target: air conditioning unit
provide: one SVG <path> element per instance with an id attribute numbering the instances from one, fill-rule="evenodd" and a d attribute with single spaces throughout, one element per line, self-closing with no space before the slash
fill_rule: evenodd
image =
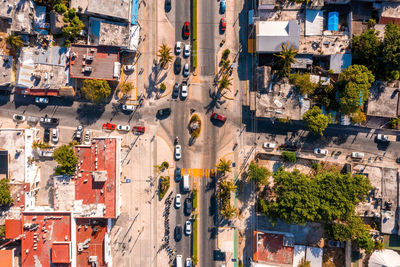
<path id="1" fill-rule="evenodd" d="M 89 256 L 89 262 L 97 262 L 97 256 Z"/>
<path id="2" fill-rule="evenodd" d="M 86 57 L 86 61 L 93 61 L 93 56 L 89 55 L 87 56 Z"/>
<path id="3" fill-rule="evenodd" d="M 84 70 L 84 72 L 92 72 L 92 67 L 85 67 Z"/>

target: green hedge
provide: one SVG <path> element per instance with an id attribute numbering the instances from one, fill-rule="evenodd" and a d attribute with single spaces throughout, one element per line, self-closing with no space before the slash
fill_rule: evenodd
<path id="1" fill-rule="evenodd" d="M 195 68 L 197 67 L 197 47 L 198 49 L 197 36 L 197 0 L 192 0 L 192 67 Z"/>
<path id="2" fill-rule="evenodd" d="M 193 265 L 197 265 L 198 261 L 198 222 L 197 218 L 193 220 L 193 236 L 192 240 L 193 244 L 193 252 L 192 257 Z"/>
<path id="3" fill-rule="evenodd" d="M 195 209 L 197 209 L 198 205 L 198 189 L 193 189 L 192 197 L 193 207 Z"/>

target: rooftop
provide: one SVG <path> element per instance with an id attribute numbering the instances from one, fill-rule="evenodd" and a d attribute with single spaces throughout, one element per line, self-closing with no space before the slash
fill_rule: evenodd
<path id="1" fill-rule="evenodd" d="M 130 22 L 130 5 L 131 1 L 123 0 L 71 0 L 70 3 L 71 8 L 75 8 L 79 13 L 90 14 L 94 14 L 99 15 L 105 17 L 112 17 L 110 18 Z"/>
<path id="2" fill-rule="evenodd" d="M 400 3 L 396 2 L 382 2 L 381 12 L 380 17 L 379 23 L 382 24 L 388 24 L 392 23 L 400 25 Z"/>
<path id="3" fill-rule="evenodd" d="M 78 175 L 76 176 L 75 189 L 74 213 L 76 217 L 115 218 L 118 216 L 119 206 L 118 208 L 119 188 L 119 184 L 120 180 L 119 175 L 120 171 L 119 166 L 119 158 L 120 140 L 116 138 L 94 138 L 90 146 L 76 146 L 75 151 L 80 161 L 78 168 Z"/>
<path id="4" fill-rule="evenodd" d="M 319 36 L 300 36 L 299 53 L 305 54 L 322 55 L 342 54 L 350 52 L 350 37 L 346 34 L 328 35 L 324 34 Z"/>
<path id="5" fill-rule="evenodd" d="M 367 115 L 370 116 L 393 118 L 397 117 L 399 114 L 398 110 L 399 94 L 398 94 L 400 87 L 387 87 L 382 84 L 376 83 L 370 89 L 370 96 L 368 102 Z"/>
<path id="6" fill-rule="evenodd" d="M 115 47 L 107 46 L 98 46 L 82 45 L 72 44 L 71 47 L 70 74 L 71 78 L 92 79 L 117 80 L 119 75 L 120 68 L 119 61 L 119 49 Z M 116 71 L 117 75 L 114 75 L 114 71 Z"/>
<path id="7" fill-rule="evenodd" d="M 10 183 L 17 183 L 24 184 L 25 180 L 25 174 L 24 170 L 25 166 L 25 130 L 0 130 L 0 150 L 8 150 L 8 171 L 9 175 Z"/>
<path id="8" fill-rule="evenodd" d="M 122 47 L 129 47 L 130 41 L 129 24 L 125 23 L 121 23 L 108 21 L 91 17 L 89 25 L 89 45 L 102 45 Z"/>
<path id="9" fill-rule="evenodd" d="M 47 48 L 26 47 L 22 48 L 18 66 L 16 82 L 16 86 L 22 88 L 27 88 L 32 90 L 39 89 L 59 89 L 69 82 L 68 67 L 66 63 L 68 52 L 67 48 L 55 46 L 52 46 Z"/>
<path id="10" fill-rule="evenodd" d="M 294 87 L 288 83 L 283 81 L 280 81 L 270 86 L 270 91 L 266 92 L 256 93 L 256 116 L 259 117 L 280 118 L 296 120 L 301 120 L 303 115 L 310 107 L 310 101 L 305 99 L 295 91 Z"/>
<path id="11" fill-rule="evenodd" d="M 107 224 L 106 220 L 98 219 L 92 219 L 80 218 L 76 220 L 77 228 L 76 232 L 77 260 L 77 266 L 83 267 L 86 266 L 90 267 L 93 265 L 89 262 L 89 258 L 95 256 L 97 259 L 97 266 L 106 266 L 104 261 L 105 257 L 104 253 L 105 251 L 105 244 L 104 246 L 107 230 Z"/>
<path id="12" fill-rule="evenodd" d="M 2 55 L 0 55 L 0 86 L 7 86 L 11 84 L 12 82 L 12 56 Z"/>
<path id="13" fill-rule="evenodd" d="M 381 228 L 381 232 L 387 234 L 398 234 L 399 232 L 398 227 L 395 223 L 399 220 L 396 219 L 399 200 L 398 192 L 399 188 L 399 183 L 397 177 L 397 169 L 391 168 L 382 168 L 382 203 Z"/>
<path id="14" fill-rule="evenodd" d="M 32 33 L 33 27 L 34 9 L 34 5 L 32 0 L 9 0 L 5 1 L 0 1 L 0 18 L 11 20 L 11 24 L 9 25 L 11 32 Z"/>
<path id="15" fill-rule="evenodd" d="M 71 213 L 65 212 L 23 212 L 23 229 L 24 237 L 21 244 L 22 258 L 22 266 L 38 266 L 39 263 L 43 267 L 50 267 L 52 263 L 57 263 L 62 262 L 66 266 L 70 266 L 71 258 L 71 226 L 72 222 Z"/>
<path id="16" fill-rule="evenodd" d="M 349 52 L 349 54 L 332 54 L 330 57 L 330 67 L 329 67 L 334 73 L 338 74 L 342 72 L 342 71 L 350 66 L 352 62 L 352 56 Z"/>
<path id="17" fill-rule="evenodd" d="M 300 26 L 295 19 L 289 21 L 256 21 L 256 51 L 260 53 L 270 53 L 277 52 L 281 51 L 281 45 L 284 43 L 289 43 L 298 49 L 299 45 Z"/>
<path id="18" fill-rule="evenodd" d="M 282 267 L 292 267 L 293 263 L 294 249 L 294 235 L 287 233 L 281 233 L 267 232 L 253 231 L 253 237 L 254 243 L 253 260 L 256 262 L 260 262 Z"/>
<path id="19" fill-rule="evenodd" d="M 0 261 L 2 265 L 2 266 L 7 267 L 11 267 L 15 266 L 14 259 L 14 249 L 10 250 L 0 250 Z"/>
<path id="20" fill-rule="evenodd" d="M 314 36 L 314 35 L 318 36 L 322 35 L 323 31 L 324 23 L 324 11 L 320 10 L 316 10 L 308 9 L 306 11 L 305 31 L 305 35 L 308 36 Z"/>
<path id="21" fill-rule="evenodd" d="M 54 194 L 53 198 L 54 204 L 54 208 L 55 210 L 66 211 L 72 211 L 73 209 L 73 204 L 75 200 L 75 185 L 73 181 L 72 183 L 69 177 L 69 176 L 64 177 L 63 175 L 59 175 L 61 176 L 57 176 L 53 177 L 53 183 L 54 191 L 53 189 Z"/>

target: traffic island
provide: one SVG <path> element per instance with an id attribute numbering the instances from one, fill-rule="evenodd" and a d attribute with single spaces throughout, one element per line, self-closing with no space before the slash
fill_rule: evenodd
<path id="1" fill-rule="evenodd" d="M 192 199 L 193 207 L 194 211 L 193 226 L 192 245 L 192 258 L 193 266 L 196 266 L 198 263 L 198 222 L 197 218 L 198 210 L 197 212 L 198 202 L 198 190 L 196 187 L 194 190 L 193 188 Z"/>
<path id="2" fill-rule="evenodd" d="M 199 136 L 201 131 L 201 121 L 200 117 L 196 114 L 193 114 L 189 122 L 189 126 L 188 126 L 191 137 L 189 143 L 189 145 L 193 145 L 195 141 Z"/>
<path id="3" fill-rule="evenodd" d="M 195 71 L 197 67 L 198 64 L 197 59 L 197 50 L 198 46 L 197 37 L 197 0 L 192 0 L 192 69 Z"/>
<path id="4" fill-rule="evenodd" d="M 166 194 L 170 186 L 170 177 L 168 176 L 161 176 L 159 182 L 160 180 L 159 189 L 159 197 L 161 201 Z"/>

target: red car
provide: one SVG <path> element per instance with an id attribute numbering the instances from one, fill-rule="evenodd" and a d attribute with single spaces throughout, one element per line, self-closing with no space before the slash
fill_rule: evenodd
<path id="1" fill-rule="evenodd" d="M 224 122 L 226 121 L 226 117 L 222 115 L 218 114 L 214 112 L 211 116 L 211 119 L 220 120 L 218 121 Z"/>
<path id="2" fill-rule="evenodd" d="M 115 130 L 116 129 L 116 125 L 114 124 L 108 123 L 104 123 L 103 125 L 103 129 L 111 130 Z"/>
<path id="3" fill-rule="evenodd" d="M 134 133 L 138 133 L 143 134 L 145 131 L 145 127 L 143 126 L 134 126 L 132 129 L 132 130 Z"/>
<path id="4" fill-rule="evenodd" d="M 221 31 L 225 31 L 226 29 L 226 22 L 225 18 L 221 18 L 220 23 L 220 27 Z"/>
<path id="5" fill-rule="evenodd" d="M 190 24 L 189 22 L 185 22 L 184 24 L 183 31 L 185 37 L 189 37 L 190 35 Z"/>

